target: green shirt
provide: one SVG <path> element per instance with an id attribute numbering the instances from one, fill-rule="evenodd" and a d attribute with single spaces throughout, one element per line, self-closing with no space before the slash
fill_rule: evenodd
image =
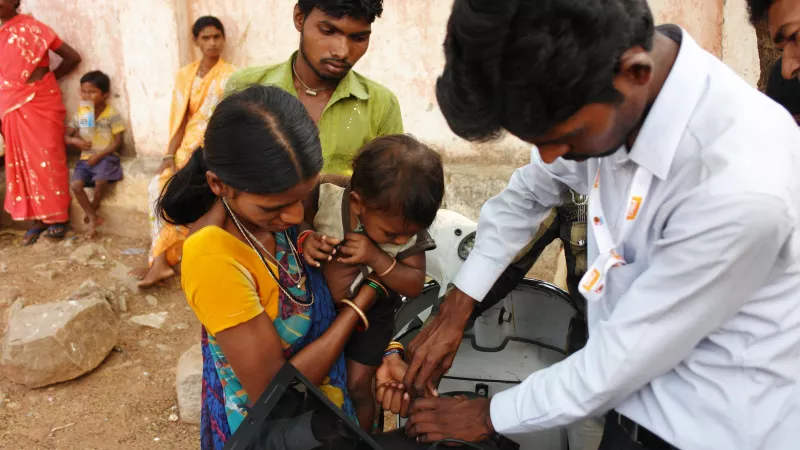
<path id="1" fill-rule="evenodd" d="M 352 172 L 351 167 L 353 158 L 362 146 L 379 136 L 403 133 L 402 119 L 398 100 L 389 89 L 351 70 L 339 83 L 324 110 L 318 123 L 324 160 L 323 172 L 350 176 Z M 297 53 L 288 60 L 278 65 L 253 67 L 242 70 L 234 74 L 227 83 L 226 93 L 238 91 L 254 84 L 275 85 L 297 97 L 292 72 L 292 64 Z"/>

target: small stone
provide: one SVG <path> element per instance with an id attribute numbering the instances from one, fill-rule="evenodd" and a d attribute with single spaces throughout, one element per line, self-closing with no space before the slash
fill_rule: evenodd
<path id="1" fill-rule="evenodd" d="M 174 331 L 179 330 L 185 330 L 189 328 L 189 327 L 187 324 L 183 323 L 177 323 L 172 326 L 172 330 Z"/>
<path id="2" fill-rule="evenodd" d="M 171 422 L 176 422 L 179 420 L 179 416 L 177 414 L 173 413 L 169 415 L 168 420 Z"/>
<path id="3" fill-rule="evenodd" d="M 6 263 L 0 263 L 0 273 L 7 273 L 8 271 L 8 267 Z"/>
<path id="4" fill-rule="evenodd" d="M 6 407 L 10 409 L 19 409 L 20 406 L 19 403 L 15 402 L 9 402 L 11 403 L 7 403 Z"/>
<path id="5" fill-rule="evenodd" d="M 119 309 L 119 311 L 124 313 L 128 311 L 127 306 L 127 296 L 123 294 L 117 298 L 117 305 Z"/>
<path id="6" fill-rule="evenodd" d="M 66 248 L 70 248 L 74 246 L 74 241 L 71 239 L 64 241 L 63 246 Z"/>
<path id="7" fill-rule="evenodd" d="M 129 319 L 130 321 L 139 325 L 157 329 L 161 329 L 165 322 L 169 313 L 165 312 L 164 312 L 135 316 Z"/>
<path id="8" fill-rule="evenodd" d="M 180 414 L 180 418 L 183 422 L 193 424 L 199 424 L 201 408 L 203 363 L 202 348 L 200 344 L 196 344 L 184 353 L 179 360 L 177 367 L 176 378 L 176 385 L 178 404 Z"/>
<path id="9" fill-rule="evenodd" d="M 106 249 L 101 245 L 89 243 L 81 246 L 74 250 L 70 255 L 70 260 L 81 263 L 86 264 L 96 256 L 101 256 L 106 254 Z"/>
<path id="10" fill-rule="evenodd" d="M 147 295 L 145 298 L 145 299 L 148 304 L 149 305 L 154 307 L 158 305 L 158 300 L 155 296 L 151 295 Z"/>
<path id="11" fill-rule="evenodd" d="M 148 347 L 153 343 L 149 340 L 141 340 L 137 342 L 137 345 L 141 347 Z"/>
<path id="12" fill-rule="evenodd" d="M 0 403 L 3 403 L 6 399 L 5 393 L 1 391 L 0 392 Z"/>
<path id="13" fill-rule="evenodd" d="M 131 268 L 115 260 L 114 266 L 109 273 L 111 277 L 117 280 L 122 286 L 120 292 L 139 292 L 139 289 L 137 285 L 137 281 L 134 277 L 130 275 Z M 125 288 L 125 291 L 121 290 Z"/>
<path id="14" fill-rule="evenodd" d="M 86 279 L 79 287 L 79 289 L 94 288 L 98 287 L 97 283 L 95 281 L 91 279 Z"/>
<path id="15" fill-rule="evenodd" d="M 155 348 L 156 347 L 159 351 L 165 352 L 169 352 L 173 350 L 172 349 L 170 346 L 163 344 L 156 344 Z"/>
<path id="16" fill-rule="evenodd" d="M 50 270 L 47 270 L 43 271 L 37 271 L 36 273 L 43 278 L 49 280 L 53 280 L 57 275 L 58 274 L 54 271 Z"/>

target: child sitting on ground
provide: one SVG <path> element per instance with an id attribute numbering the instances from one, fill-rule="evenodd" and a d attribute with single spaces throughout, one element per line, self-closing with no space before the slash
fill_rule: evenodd
<path id="1" fill-rule="evenodd" d="M 122 139 L 125 128 L 124 121 L 115 109 L 107 103 L 110 91 L 110 78 L 101 71 L 93 71 L 84 75 L 80 80 L 80 92 L 81 100 L 94 103 L 95 124 L 92 137 L 89 141 L 81 137 L 79 131 L 79 113 L 74 114 L 68 126 L 65 141 L 81 150 L 81 156 L 72 176 L 71 189 L 85 213 L 84 222 L 89 225 L 88 237 L 93 237 L 103 220 L 97 213 L 102 199 L 110 183 L 121 180 L 123 176 L 120 159 L 117 153 L 122 145 Z M 94 187 L 94 198 L 90 201 L 84 189 L 86 187 Z"/>
<path id="2" fill-rule="evenodd" d="M 321 267 L 333 297 L 341 307 L 352 307 L 347 300 L 368 291 L 379 298 L 367 312 L 362 329 L 354 332 L 345 349 L 347 364 L 347 388 L 356 409 L 356 414 L 363 429 L 370 431 L 374 422 L 374 408 L 373 380 L 385 354 L 396 353 L 399 345 L 390 342 L 393 334 L 395 312 L 401 303 L 398 294 L 411 298 L 420 296 L 426 277 L 425 252 L 436 247 L 426 230 L 433 222 L 443 199 L 444 189 L 443 167 L 438 154 L 409 135 L 391 135 L 375 139 L 360 150 L 353 163 L 353 174 L 348 184 L 346 177 L 325 176 L 317 190 L 305 204 L 305 220 L 315 229 L 303 232 L 297 240 L 305 259 L 312 266 Z"/>

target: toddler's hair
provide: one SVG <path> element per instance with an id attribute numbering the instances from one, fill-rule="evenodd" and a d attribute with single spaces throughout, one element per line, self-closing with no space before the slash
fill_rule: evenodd
<path id="1" fill-rule="evenodd" d="M 402 215 L 407 222 L 428 228 L 432 224 L 441 205 L 444 194 L 444 178 L 442 162 L 439 154 L 409 134 L 379 137 L 365 145 L 358 153 L 353 162 L 353 174 L 351 180 L 351 189 L 359 194 L 368 207 L 390 214 Z"/>
<path id="2" fill-rule="evenodd" d="M 106 93 L 110 93 L 110 80 L 109 76 L 102 72 L 103 71 L 92 71 L 85 74 L 81 77 L 80 82 L 81 84 L 86 83 L 90 83 L 97 87 L 101 92 Z"/>

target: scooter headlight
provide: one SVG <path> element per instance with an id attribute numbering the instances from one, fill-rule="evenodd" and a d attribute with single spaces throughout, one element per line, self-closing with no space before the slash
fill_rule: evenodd
<path id="1" fill-rule="evenodd" d="M 458 255 L 461 260 L 465 261 L 471 252 L 474 246 L 476 234 L 476 232 L 472 232 L 462 239 L 458 247 Z"/>

